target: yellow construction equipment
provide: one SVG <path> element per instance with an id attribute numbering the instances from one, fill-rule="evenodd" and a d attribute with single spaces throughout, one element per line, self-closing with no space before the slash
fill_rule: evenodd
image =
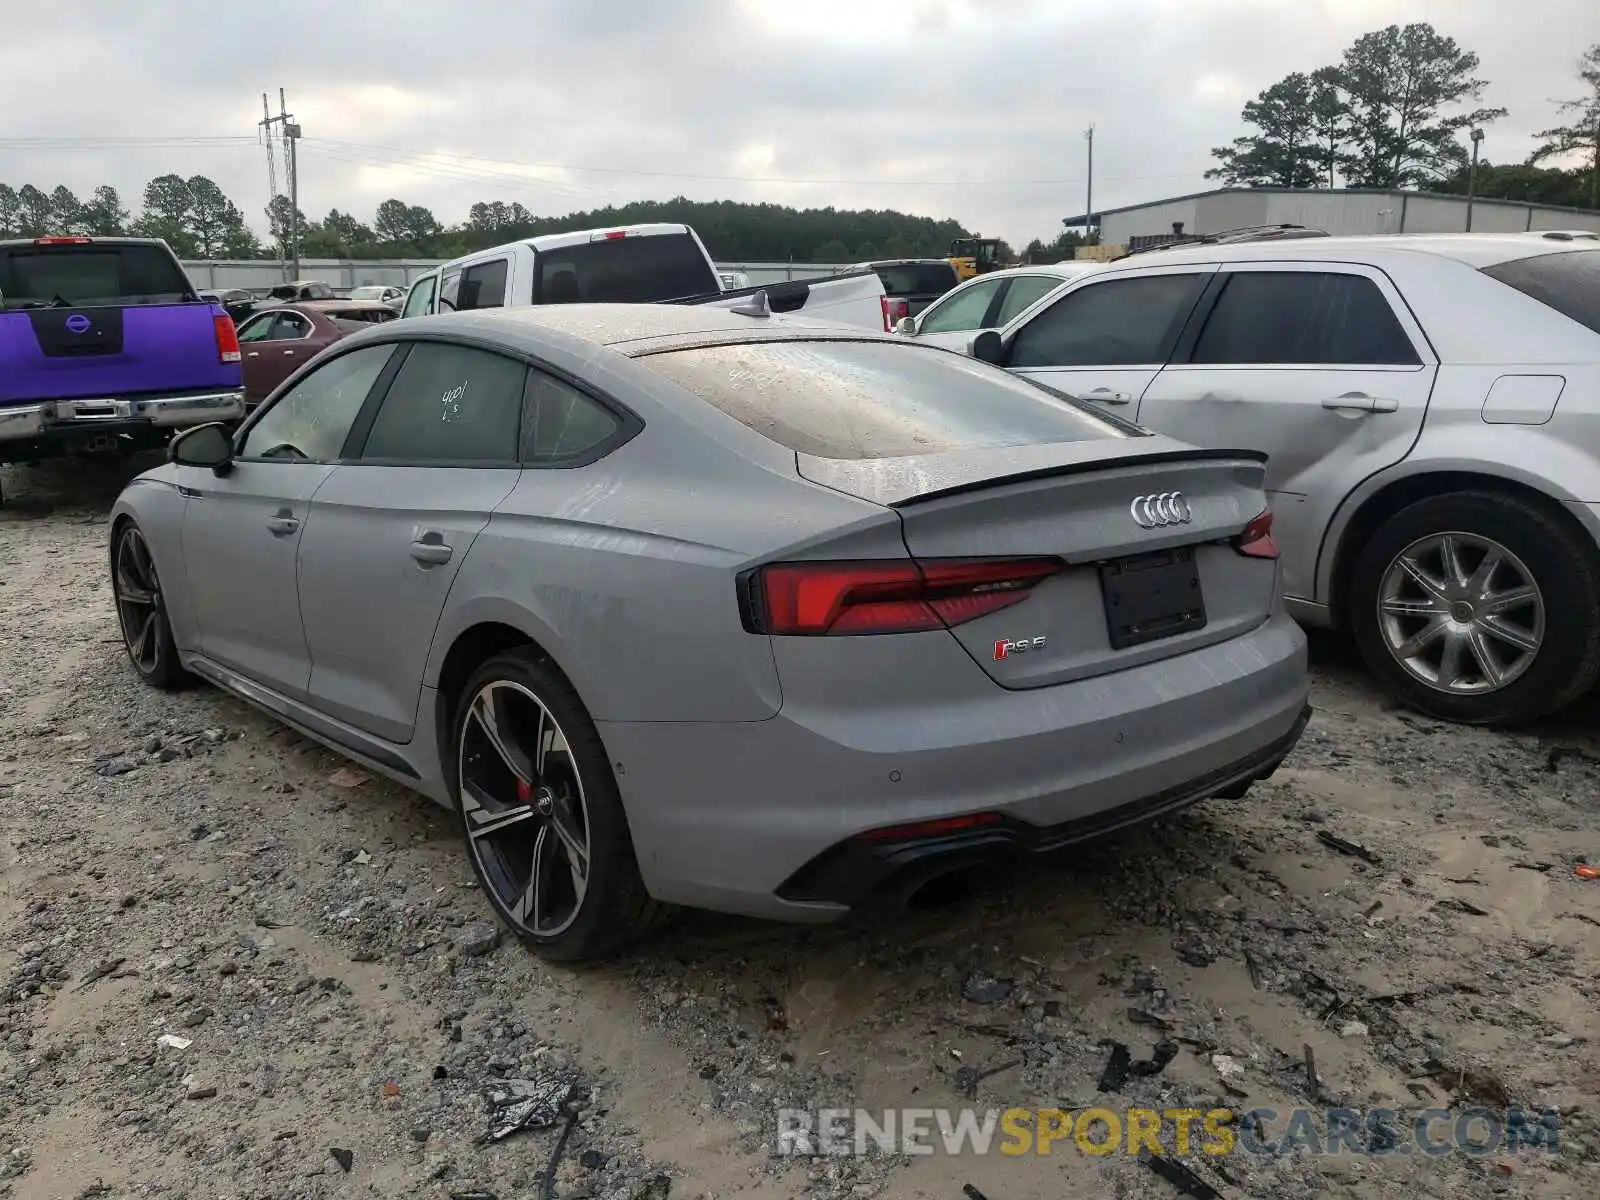
<path id="1" fill-rule="evenodd" d="M 1001 269 L 1000 254 L 1001 239 L 974 237 L 956 239 L 951 243 L 948 260 L 955 270 L 958 279 L 963 281 L 978 275 Z"/>

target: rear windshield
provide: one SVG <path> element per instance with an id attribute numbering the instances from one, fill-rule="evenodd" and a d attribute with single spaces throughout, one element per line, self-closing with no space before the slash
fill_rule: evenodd
<path id="1" fill-rule="evenodd" d="M 1484 273 L 1561 313 L 1600 334 L 1600 249 L 1553 253 L 1511 261 L 1484 268 Z"/>
<path id="2" fill-rule="evenodd" d="M 1131 435 L 1089 411 L 997 368 L 951 352 L 910 343 L 827 341 L 789 341 L 731 345 L 657 353 L 636 360 L 770 439 L 800 453 L 832 459 L 873 459 L 1047 443 L 1127 437 Z"/>
<path id="3" fill-rule="evenodd" d="M 955 286 L 957 281 L 954 270 L 948 263 L 914 263 L 878 266 L 874 268 L 883 285 L 886 295 L 893 297 L 913 295 L 941 295 Z"/>
<path id="4" fill-rule="evenodd" d="M 721 291 L 718 280 L 699 245 L 687 234 L 629 236 L 538 252 L 534 303 L 654 303 Z"/>
<path id="5" fill-rule="evenodd" d="M 9 309 L 48 306 L 59 302 L 69 306 L 170 304 L 197 298 L 176 259 L 162 247 L 153 245 L 89 245 L 0 247 L 0 304 Z"/>

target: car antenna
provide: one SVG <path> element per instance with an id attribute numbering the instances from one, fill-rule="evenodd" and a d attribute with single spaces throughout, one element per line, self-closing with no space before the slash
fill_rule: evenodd
<path id="1" fill-rule="evenodd" d="M 728 311 L 755 318 L 768 318 L 772 315 L 766 290 L 762 289 L 753 294 L 746 303 L 732 307 Z"/>

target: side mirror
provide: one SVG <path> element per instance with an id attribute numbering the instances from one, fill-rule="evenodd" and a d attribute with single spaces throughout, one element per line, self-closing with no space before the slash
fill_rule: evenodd
<path id="1" fill-rule="evenodd" d="M 899 335 L 906 336 L 916 336 L 917 328 L 916 319 L 909 316 L 899 318 L 894 327 L 894 332 Z"/>
<path id="2" fill-rule="evenodd" d="M 227 474 L 232 469 L 233 451 L 231 438 L 225 425 L 219 422 L 213 422 L 186 430 L 176 436 L 168 446 L 168 459 L 175 464 L 196 467 L 209 468 L 219 476 Z"/>
<path id="3" fill-rule="evenodd" d="M 972 357 L 993 365 L 1002 365 L 1005 349 L 1003 339 L 996 330 L 982 330 L 969 339 L 966 352 Z"/>

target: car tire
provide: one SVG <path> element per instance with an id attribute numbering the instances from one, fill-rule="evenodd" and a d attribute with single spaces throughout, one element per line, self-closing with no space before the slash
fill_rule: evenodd
<path id="1" fill-rule="evenodd" d="M 622 802 L 604 745 L 574 688 L 553 664 L 530 647 L 503 652 L 480 665 L 463 689 L 451 722 L 449 784 L 473 871 L 501 922 L 530 949 L 547 960 L 570 963 L 594 960 L 613 954 L 664 924 L 670 909 L 649 897 L 641 879 Z"/>
<path id="2" fill-rule="evenodd" d="M 113 595 L 126 652 L 136 672 L 145 683 L 162 690 L 174 690 L 189 682 L 190 677 L 180 663 L 157 570 L 141 529 L 133 520 L 127 520 L 118 527 L 113 540 L 111 560 Z"/>
<path id="3" fill-rule="evenodd" d="M 1519 725 L 1560 709 L 1593 686 L 1600 673 L 1600 565 L 1593 545 L 1546 508 L 1515 496 L 1464 490 L 1416 501 L 1390 518 L 1362 547 L 1352 577 L 1348 612 L 1352 633 L 1366 663 L 1388 691 L 1408 706 L 1441 719 L 1472 725 Z M 1498 554 L 1497 565 L 1483 575 L 1489 556 Z M 1443 686 L 1454 670 L 1455 687 Z"/>

